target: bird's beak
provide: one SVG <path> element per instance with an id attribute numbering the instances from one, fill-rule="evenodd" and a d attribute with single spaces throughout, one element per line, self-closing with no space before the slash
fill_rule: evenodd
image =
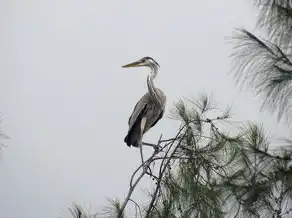
<path id="1" fill-rule="evenodd" d="M 142 62 L 139 60 L 140 61 L 136 61 L 122 66 L 122 68 L 137 67 L 144 66 L 140 64 L 144 63 Z"/>

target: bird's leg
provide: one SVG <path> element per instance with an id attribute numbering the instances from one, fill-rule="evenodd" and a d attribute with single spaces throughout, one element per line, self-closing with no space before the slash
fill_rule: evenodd
<path id="1" fill-rule="evenodd" d="M 149 169 L 149 165 L 148 161 L 146 162 L 144 162 L 143 153 L 143 147 L 142 149 L 143 144 L 141 141 L 139 146 L 140 148 L 141 162 L 142 160 L 143 171 L 145 172 Z"/>
<path id="2" fill-rule="evenodd" d="M 149 164 L 144 162 L 143 153 L 142 147 L 143 145 L 142 139 L 143 137 L 144 129 L 146 122 L 147 118 L 145 117 L 143 117 L 141 121 L 141 135 L 140 139 L 141 139 L 139 143 L 140 145 L 140 151 L 142 163 L 144 173 L 145 172 L 146 172 L 149 167 Z"/>
<path id="3" fill-rule="evenodd" d="M 144 165 L 143 150 L 142 149 L 142 144 L 141 142 L 139 146 L 140 148 L 140 153 L 141 157 L 142 165 Z"/>

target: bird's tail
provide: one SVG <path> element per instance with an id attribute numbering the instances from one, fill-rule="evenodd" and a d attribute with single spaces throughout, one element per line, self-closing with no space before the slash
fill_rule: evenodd
<path id="1" fill-rule="evenodd" d="M 124 137 L 124 141 L 130 148 L 132 144 L 133 147 L 139 147 L 140 143 L 140 136 L 138 137 L 134 137 L 131 135 L 127 134 L 125 138 Z"/>
<path id="2" fill-rule="evenodd" d="M 142 136 L 141 131 L 140 125 L 134 125 L 128 132 L 128 133 L 124 139 L 124 141 L 130 148 L 131 144 L 133 147 L 139 147 L 140 145 L 141 139 L 142 141 L 141 136 Z"/>

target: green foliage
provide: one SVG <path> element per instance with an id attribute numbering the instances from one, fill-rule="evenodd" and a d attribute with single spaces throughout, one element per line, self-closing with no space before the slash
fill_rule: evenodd
<path id="1" fill-rule="evenodd" d="M 71 209 L 70 207 L 69 210 L 69 211 L 72 217 L 75 218 L 89 218 L 86 214 L 81 206 L 76 204 L 73 204 Z"/>
<path id="2" fill-rule="evenodd" d="M 118 217 L 119 213 L 120 214 L 119 218 L 124 218 L 124 214 L 122 210 L 121 212 L 121 205 L 120 201 L 116 199 L 117 200 L 113 200 L 109 199 L 109 206 L 105 208 L 105 210 L 102 214 L 101 213 L 102 217 L 107 218 L 114 218 Z"/>
<path id="3" fill-rule="evenodd" d="M 291 27 L 292 25 L 292 2 L 289 0 L 258 0 L 254 2 L 260 12 L 258 17 L 257 26 L 259 29 L 263 29 L 267 34 L 270 39 L 274 41 L 282 47 L 288 50 L 291 43 L 291 39 L 292 31 Z"/>
<path id="4" fill-rule="evenodd" d="M 239 29 L 233 37 L 234 47 L 234 51 L 231 56 L 233 57 L 233 70 L 235 73 L 236 81 L 242 85 L 252 88 L 256 95 L 261 95 L 264 100 L 262 105 L 262 109 L 267 109 L 272 113 L 276 112 L 279 120 L 285 115 L 285 118 L 290 118 L 292 104 L 290 99 L 291 95 L 292 64 L 291 59 L 292 19 L 292 5 L 291 1 L 277 0 L 261 0 L 256 1 L 260 11 L 258 18 L 258 27 L 267 33 L 265 39 L 254 34 L 244 29 Z M 291 118 L 287 120 L 291 123 Z"/>
<path id="5" fill-rule="evenodd" d="M 290 100 L 291 96 L 292 64 L 287 54 L 277 45 L 266 40 L 262 40 L 246 30 L 239 30 L 233 39 L 236 44 L 234 47 L 234 51 L 232 55 L 233 59 L 233 70 L 234 70 L 237 83 L 252 88 L 255 94 L 264 96 L 262 108 L 266 108 L 273 112 L 277 112 L 279 121 L 283 115 L 288 115 L 287 119 L 291 113 L 292 104 Z"/>
<path id="6" fill-rule="evenodd" d="M 291 194 L 289 198 L 287 193 L 291 193 L 291 186 L 288 171 L 283 172 L 283 165 L 287 166 L 287 162 L 291 161 L 291 153 L 285 153 L 286 157 L 272 154 L 269 151 L 270 142 L 266 136 L 263 127 L 252 123 L 248 123 L 239 128 L 237 134 L 231 135 L 222 132 L 216 122 L 224 120 L 228 117 L 218 116 L 212 120 L 205 115 L 216 107 L 211 107 L 202 113 L 192 105 L 192 109 L 190 111 L 181 100 L 177 105 L 177 113 L 181 118 L 186 126 L 180 152 L 179 167 L 171 173 L 167 174 L 164 182 L 168 195 L 173 201 L 173 206 L 179 215 L 178 217 L 224 217 L 229 216 L 232 212 L 228 206 L 231 205 L 238 209 L 235 213 L 240 217 L 261 217 L 264 215 L 271 217 L 277 211 L 289 210 L 291 208 L 284 208 L 278 201 L 283 201 L 284 197 L 279 197 L 279 183 L 288 201 L 291 201 Z M 198 133 L 198 129 L 204 129 L 204 132 Z M 201 116 L 198 120 L 198 114 Z"/>

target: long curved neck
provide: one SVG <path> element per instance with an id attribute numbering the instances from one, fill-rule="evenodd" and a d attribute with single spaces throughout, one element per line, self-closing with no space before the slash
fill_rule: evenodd
<path id="1" fill-rule="evenodd" d="M 151 66 L 151 72 L 149 76 L 148 74 L 147 81 L 148 90 L 150 94 L 150 95 L 154 101 L 161 103 L 161 99 L 160 101 L 158 90 L 155 87 L 153 80 L 154 80 L 158 72 L 158 67 L 156 66 Z"/>

